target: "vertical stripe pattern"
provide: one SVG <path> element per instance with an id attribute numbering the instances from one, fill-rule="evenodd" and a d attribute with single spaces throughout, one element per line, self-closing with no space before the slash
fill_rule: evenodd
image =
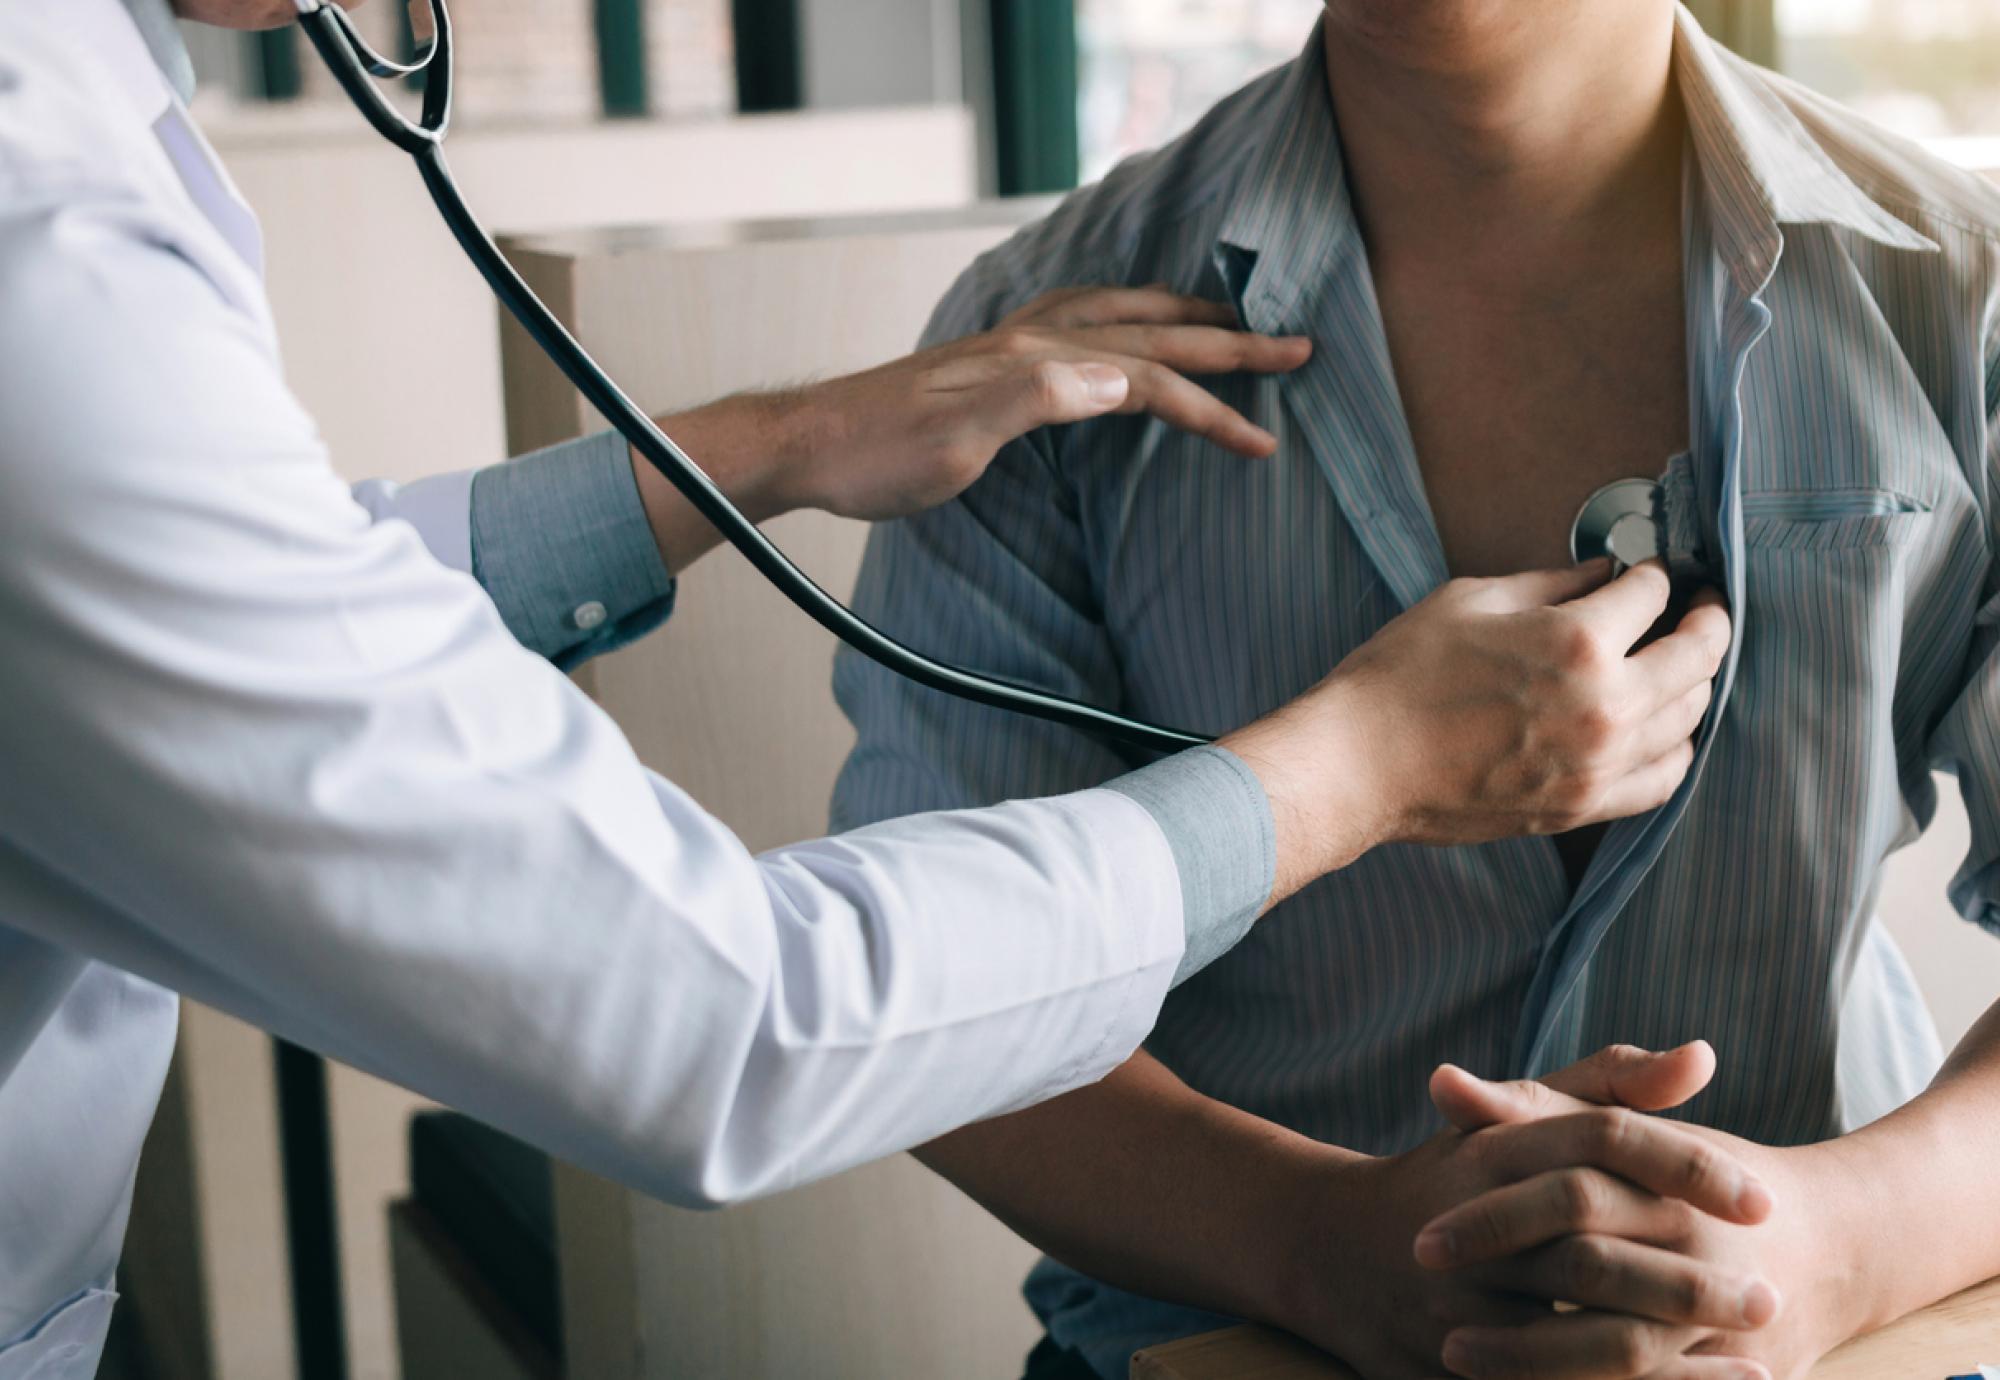
<path id="1" fill-rule="evenodd" d="M 1674 60 L 1690 127 L 1687 279 L 1694 445 L 1686 462 L 1715 577 L 1735 604 L 1738 639 L 1703 736 L 1700 768 L 1666 809 L 1613 830 L 1574 897 L 1553 848 L 1535 839 L 1450 849 L 1386 846 L 1303 892 L 1172 998 L 1148 1047 L 1197 1090 L 1322 1139 L 1378 1154 L 1406 1150 L 1436 1129 L 1425 1079 L 1445 1059 L 1494 1075 L 1548 1068 L 1613 1040 L 1661 1046 L 1706 1036 L 1722 1059 L 1716 1082 L 1688 1114 L 1766 1143 L 1834 1136 L 1914 1093 L 1938 1057 L 1927 1014 L 1873 911 L 1886 856 L 1918 835 L 1934 808 L 1931 767 L 1954 767 L 1972 814 L 1973 849 L 1951 892 L 1963 913 L 2000 933 L 2000 614 L 1993 557 L 1997 195 L 1812 95 L 1715 49 L 1683 13 Z M 1109 418 L 1018 443 L 958 503 L 876 531 L 856 598 L 866 614 L 922 648 L 983 669 L 1189 727 L 1224 731 L 1295 697 L 1445 575 L 1347 188 L 1317 35 L 1299 61 L 1232 96 L 1174 146 L 1132 161 L 973 266 L 937 311 L 931 340 L 978 332 L 1042 291 L 1070 284 L 1156 282 L 1234 304 L 1250 328 L 1311 334 L 1320 346 L 1296 376 L 1219 380 L 1215 391 L 1280 438 L 1276 460 L 1249 465 L 1144 418 Z M 1052 727 L 937 697 L 843 654 L 835 687 L 860 736 L 835 795 L 836 824 L 1076 788 L 1132 765 L 1120 751 Z M 1133 1347 L 1213 1324 L 1207 1316 L 1122 1294 L 1044 1262 L 1028 1292 L 1055 1337 L 1116 1377 Z"/>

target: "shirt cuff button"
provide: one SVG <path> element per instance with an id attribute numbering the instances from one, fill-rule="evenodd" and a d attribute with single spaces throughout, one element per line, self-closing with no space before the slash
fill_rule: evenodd
<path id="1" fill-rule="evenodd" d="M 593 600 L 582 603 L 572 612 L 572 620 L 576 628 L 583 631 L 591 631 L 602 625 L 606 620 L 608 615 L 604 603 Z"/>

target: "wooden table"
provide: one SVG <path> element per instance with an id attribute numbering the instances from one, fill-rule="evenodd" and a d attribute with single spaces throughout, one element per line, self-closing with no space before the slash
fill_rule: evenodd
<path id="1" fill-rule="evenodd" d="M 1812 1380 L 1939 1380 L 1975 1372 L 1979 1364 L 2000 1365 L 2000 1278 L 1907 1317 L 1875 1333 L 1853 1340 L 1826 1358 L 1812 1371 Z M 1357 1380 L 1354 1371 L 1292 1337 L 1261 1327 L 1241 1326 L 1192 1337 L 1140 1351 L 1133 1358 L 1130 1380 Z"/>

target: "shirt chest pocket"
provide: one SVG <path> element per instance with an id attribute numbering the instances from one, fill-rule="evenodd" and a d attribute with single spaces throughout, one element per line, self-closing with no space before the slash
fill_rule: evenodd
<path id="1" fill-rule="evenodd" d="M 1920 545 L 1931 524 L 1932 503 L 1885 487 L 1861 487 L 1838 489 L 1778 490 L 1746 493 L 1743 497 L 1744 539 L 1754 577 L 1758 551 L 1839 551 Z"/>
<path id="2" fill-rule="evenodd" d="M 1744 609 L 1741 661 L 1729 718 L 1740 735 L 1737 748 L 1762 763 L 1746 782 L 1847 783 L 1843 790 L 1896 778 L 1894 733 L 1914 572 L 1931 557 L 1938 522 L 1927 502 L 1891 489 L 1859 488 L 1753 492 L 1744 494 Z"/>

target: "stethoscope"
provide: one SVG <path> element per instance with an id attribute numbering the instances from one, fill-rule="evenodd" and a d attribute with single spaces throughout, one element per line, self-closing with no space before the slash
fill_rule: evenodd
<path id="1" fill-rule="evenodd" d="M 334 77 L 372 128 L 412 158 L 440 214 L 493 293 L 552 362 L 637 452 L 663 474 L 706 520 L 794 605 L 855 650 L 917 684 L 970 701 L 1035 717 L 1146 748 L 1170 753 L 1209 743 L 1210 737 L 1130 718 L 1105 709 L 937 661 L 888 636 L 829 595 L 759 531 L 674 441 L 622 391 L 516 273 L 468 209 L 442 154 L 451 105 L 452 33 L 445 0 L 428 0 L 429 22 L 424 24 L 419 0 L 410 0 L 411 19 L 419 40 L 410 62 L 390 62 L 367 43 L 335 0 L 295 0 L 300 24 Z M 1660 529 L 1653 522 L 1652 480 L 1629 480 L 1594 494 L 1574 524 L 1571 553 L 1580 561 L 1608 554 L 1621 566 L 1647 559 L 1646 532 L 1657 546 Z M 403 78 L 425 74 L 421 114 L 413 122 L 384 97 L 373 78 Z"/>

